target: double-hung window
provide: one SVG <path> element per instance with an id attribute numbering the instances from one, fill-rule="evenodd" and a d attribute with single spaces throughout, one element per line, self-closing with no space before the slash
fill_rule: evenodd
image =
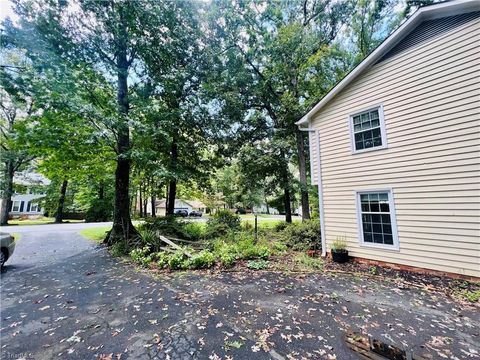
<path id="1" fill-rule="evenodd" d="M 379 106 L 354 114 L 349 117 L 349 122 L 351 137 L 352 153 L 362 152 L 379 149 L 386 148 L 387 146 L 385 127 L 384 121 L 383 110 L 383 106 Z"/>
<path id="2" fill-rule="evenodd" d="M 13 200 L 12 205 L 11 211 L 14 212 L 18 212 L 20 209 L 20 201 L 14 201 Z"/>
<path id="3" fill-rule="evenodd" d="M 378 191 L 364 191 L 357 192 L 357 213 L 359 229 L 359 239 L 361 245 L 377 247 L 398 250 L 399 246 L 398 241 L 393 195 L 391 190 L 380 190 Z"/>
<path id="4" fill-rule="evenodd" d="M 30 212 L 37 212 L 39 211 L 39 207 L 38 204 L 34 203 L 32 203 L 30 208 Z"/>

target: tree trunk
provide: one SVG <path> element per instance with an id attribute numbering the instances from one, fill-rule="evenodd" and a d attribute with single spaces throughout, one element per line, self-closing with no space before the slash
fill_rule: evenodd
<path id="1" fill-rule="evenodd" d="M 68 182 L 69 181 L 65 178 L 62 183 L 59 200 L 58 202 L 58 206 L 55 218 L 55 223 L 62 223 L 64 214 L 64 206 Z"/>
<path id="2" fill-rule="evenodd" d="M 169 216 L 174 214 L 176 194 L 177 181 L 175 178 L 170 181 L 169 186 L 168 198 L 167 213 Z M 175 173 L 176 171 L 178 155 L 178 148 L 175 137 L 172 142 L 171 150 L 170 165 L 173 172 Z"/>
<path id="3" fill-rule="evenodd" d="M 142 187 L 140 183 L 139 188 L 139 203 L 138 201 L 139 209 L 139 216 L 142 217 L 143 217 L 143 206 L 142 191 Z"/>
<path id="4" fill-rule="evenodd" d="M 128 34 L 123 5 L 119 5 L 119 9 L 118 34 L 115 39 L 117 44 L 116 60 L 117 64 L 117 101 L 119 118 L 116 127 L 117 138 L 116 136 L 117 164 L 115 172 L 115 193 L 114 214 L 112 230 L 108 234 L 105 241 L 109 246 L 124 240 L 128 249 L 128 240 L 139 235 L 131 222 L 130 209 L 129 183 L 130 167 L 131 163 L 129 151 L 130 149 L 130 137 L 128 121 L 129 102 L 128 99 L 128 81 L 129 63 L 127 57 L 127 42 Z"/>
<path id="5" fill-rule="evenodd" d="M 99 200 L 103 200 L 104 198 L 104 182 L 102 179 L 99 183 L 98 198 Z"/>
<path id="6" fill-rule="evenodd" d="M 296 129 L 296 140 L 298 160 L 300 179 L 301 197 L 302 217 L 303 220 L 310 219 L 309 203 L 308 194 L 307 182 L 306 171 L 306 167 L 305 146 L 303 133 L 300 129 Z"/>
<path id="7" fill-rule="evenodd" d="M 268 203 L 267 198 L 264 192 L 264 199 L 266 207 L 266 210 L 267 214 L 270 214 L 270 209 Z"/>
<path id="8" fill-rule="evenodd" d="M 169 182 L 168 202 L 167 209 L 167 215 L 173 215 L 174 213 L 175 205 L 176 191 L 176 187 L 177 183 L 175 179 Z"/>
<path id="9" fill-rule="evenodd" d="M 10 160 L 5 162 L 5 171 L 4 173 L 5 177 L 6 185 L 3 192 L 2 201 L 0 212 L 0 225 L 3 226 L 7 225 L 10 211 L 12 203 L 11 199 L 13 194 L 13 187 L 14 167 L 13 162 Z"/>
<path id="10" fill-rule="evenodd" d="M 292 223 L 292 217 L 291 204 L 290 191 L 288 186 L 285 186 L 284 189 L 284 196 L 285 216 L 285 221 L 288 223 Z"/>
<path id="11" fill-rule="evenodd" d="M 145 192 L 144 191 L 143 207 L 144 218 L 145 217 L 149 216 L 148 215 L 148 208 L 147 210 L 148 204 L 148 199 Z"/>
<path id="12" fill-rule="evenodd" d="M 153 194 L 151 197 L 151 209 L 152 207 L 151 215 L 152 217 L 156 217 L 156 207 L 155 209 L 156 202 L 156 198 Z"/>
<path id="13" fill-rule="evenodd" d="M 281 157 L 284 161 L 284 163 L 281 170 L 282 172 L 282 183 L 284 191 L 284 198 L 285 216 L 285 220 L 288 224 L 292 222 L 291 198 L 290 190 L 290 186 L 288 172 L 288 162 L 284 153 L 282 149 L 281 153 Z"/>

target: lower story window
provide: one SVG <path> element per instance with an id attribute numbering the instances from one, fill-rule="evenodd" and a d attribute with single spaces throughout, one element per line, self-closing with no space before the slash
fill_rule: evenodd
<path id="1" fill-rule="evenodd" d="M 30 208 L 30 212 L 38 212 L 39 210 L 38 204 L 34 203 L 32 203 Z"/>
<path id="2" fill-rule="evenodd" d="M 357 192 L 357 214 L 359 226 L 359 235 L 360 243 L 364 245 L 386 248 L 398 249 L 398 239 L 396 231 L 396 224 L 393 198 L 391 190 L 373 191 Z"/>
<path id="3" fill-rule="evenodd" d="M 20 201 L 14 201 L 13 200 L 12 205 L 11 211 L 14 212 L 18 212 L 20 209 Z"/>

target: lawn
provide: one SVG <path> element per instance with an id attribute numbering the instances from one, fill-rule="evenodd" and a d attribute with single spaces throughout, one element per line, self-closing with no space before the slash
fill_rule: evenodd
<path id="1" fill-rule="evenodd" d="M 96 227 L 84 229 L 80 231 L 79 230 L 79 234 L 91 240 L 99 242 L 103 240 L 105 238 L 106 234 L 111 228 L 111 226 L 103 226 L 101 227 Z"/>
<path id="2" fill-rule="evenodd" d="M 12 219 L 8 221 L 9 226 L 10 225 L 36 225 L 49 224 L 53 224 L 55 221 L 55 219 L 50 217 L 40 217 L 42 218 L 34 219 Z M 64 220 L 64 223 L 75 223 L 82 222 L 85 220 L 70 220 L 66 219 L 68 220 Z"/>

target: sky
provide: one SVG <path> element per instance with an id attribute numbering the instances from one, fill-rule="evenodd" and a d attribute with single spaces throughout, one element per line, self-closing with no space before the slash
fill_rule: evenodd
<path id="1" fill-rule="evenodd" d="M 10 1 L 8 0 L 0 0 L 0 21 L 3 21 L 6 17 L 16 18 L 15 14 L 13 12 Z"/>

